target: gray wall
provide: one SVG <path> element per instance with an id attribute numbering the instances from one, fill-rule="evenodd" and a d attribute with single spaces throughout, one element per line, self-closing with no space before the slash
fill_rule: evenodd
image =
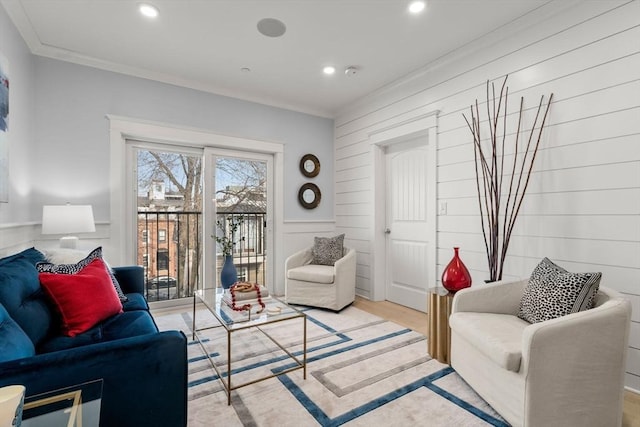
<path id="1" fill-rule="evenodd" d="M 97 221 L 109 219 L 109 139 L 107 114 L 122 116 L 202 129 L 225 135 L 275 142 L 284 143 L 284 202 L 285 220 L 333 220 L 333 121 L 327 119 L 133 77 L 40 57 L 36 57 L 35 64 L 36 106 L 35 151 L 32 156 L 33 172 L 31 178 L 33 190 L 32 203 L 34 211 L 31 219 L 39 219 L 38 208 L 44 204 L 65 202 L 92 203 Z M 299 159 L 307 152 L 316 153 L 322 165 L 322 173 L 314 180 L 323 191 L 322 204 L 314 210 L 305 210 L 297 203 L 297 190 L 304 180 L 298 169 Z"/>
<path id="2" fill-rule="evenodd" d="M 9 203 L 0 203 L 0 227 L 5 224 L 22 222 L 31 217 L 30 206 L 30 201 L 32 190 L 30 179 L 30 173 L 32 169 L 30 158 L 34 150 L 34 61 L 21 37 L 9 19 L 2 7 L 0 7 L 0 53 L 6 60 L 8 64 L 10 87 L 9 97 L 10 101 L 9 127 L 8 131 L 9 143 Z"/>

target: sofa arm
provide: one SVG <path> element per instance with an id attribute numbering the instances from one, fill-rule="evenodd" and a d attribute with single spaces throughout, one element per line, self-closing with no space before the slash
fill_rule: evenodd
<path id="1" fill-rule="evenodd" d="M 124 293 L 137 293 L 144 294 L 144 270 L 142 266 L 121 266 L 121 267 L 112 267 L 113 272 Z"/>
<path id="2" fill-rule="evenodd" d="M 311 248 L 307 248 L 297 252 L 288 257 L 285 262 L 285 275 L 288 270 L 294 268 L 299 267 L 310 263 L 312 259 L 312 252 Z"/>
<path id="3" fill-rule="evenodd" d="M 459 291 L 455 294 L 452 307 L 452 313 L 459 312 L 481 312 L 501 314 L 509 314 L 516 315 L 518 311 L 521 298 L 528 280 L 526 279 L 519 281 L 502 281 L 470 287 Z"/>
<path id="4" fill-rule="evenodd" d="M 60 351 L 42 354 L 27 358 L 0 363 L 0 385 L 24 384 L 28 396 L 79 384 L 97 379 L 103 379 L 100 426 L 135 426 L 152 425 L 185 426 L 187 418 L 187 352 L 186 337 L 180 331 L 168 331 L 159 333 L 144 335 Z"/>

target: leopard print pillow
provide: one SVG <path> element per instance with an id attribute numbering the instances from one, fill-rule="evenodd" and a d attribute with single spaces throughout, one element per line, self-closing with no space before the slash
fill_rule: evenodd
<path id="1" fill-rule="evenodd" d="M 592 308 L 595 300 L 601 278 L 601 273 L 571 273 L 551 262 L 548 258 L 544 258 L 534 270 L 525 289 L 520 302 L 518 317 L 531 323 L 541 322 Z"/>
<path id="2" fill-rule="evenodd" d="M 343 244 L 345 233 L 331 238 L 314 237 L 314 245 L 312 249 L 312 264 L 325 265 L 329 265 L 333 266 L 337 260 L 343 257 Z"/>

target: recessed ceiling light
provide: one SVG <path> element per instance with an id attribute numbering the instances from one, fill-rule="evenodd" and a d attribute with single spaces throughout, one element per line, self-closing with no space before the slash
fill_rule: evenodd
<path id="1" fill-rule="evenodd" d="M 145 3 L 141 3 L 139 6 L 139 12 L 143 15 L 150 18 L 155 18 L 159 15 L 159 11 L 158 8 L 150 4 Z"/>
<path id="2" fill-rule="evenodd" d="M 336 70 L 335 67 L 331 66 L 326 66 L 323 68 L 323 72 L 326 74 L 330 75 L 334 74 Z"/>
<path id="3" fill-rule="evenodd" d="M 414 14 L 418 14 L 424 10 L 426 5 L 424 1 L 414 1 L 410 3 L 409 8 L 408 8 L 410 13 Z"/>

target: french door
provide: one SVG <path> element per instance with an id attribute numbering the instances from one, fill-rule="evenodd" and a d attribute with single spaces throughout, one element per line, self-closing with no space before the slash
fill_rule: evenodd
<path id="1" fill-rule="evenodd" d="M 131 243 L 136 250 L 136 263 L 145 267 L 146 296 L 149 301 L 172 300 L 191 296 L 196 288 L 217 286 L 222 257 L 213 237 L 220 232 L 224 232 L 230 218 L 241 222 L 233 255 L 238 271 L 238 279 L 256 282 L 269 286 L 273 276 L 272 258 L 273 246 L 271 215 L 272 206 L 273 155 L 220 149 L 181 146 L 129 140 L 127 146 L 132 172 L 127 178 L 133 191 L 128 203 L 131 221 Z"/>
<path id="2" fill-rule="evenodd" d="M 212 236 L 227 237 L 231 243 L 230 248 L 239 281 L 257 282 L 270 288 L 273 281 L 273 223 L 271 219 L 273 210 L 273 155 L 213 148 L 204 148 L 205 166 L 205 202 L 204 206 L 205 253 L 204 286 L 209 287 L 217 286 L 223 261 L 223 246 Z M 232 224 L 237 226 L 236 232 L 231 232 Z"/>

